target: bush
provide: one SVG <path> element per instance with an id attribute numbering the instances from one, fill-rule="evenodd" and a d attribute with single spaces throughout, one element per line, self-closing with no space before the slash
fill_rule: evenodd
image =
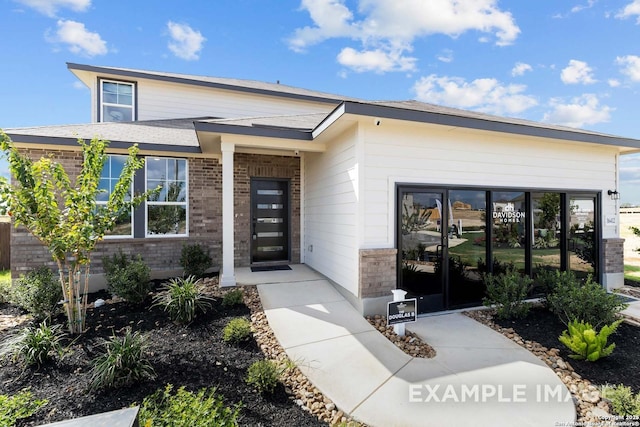
<path id="1" fill-rule="evenodd" d="M 19 336 L 17 341 L 13 346 L 13 353 L 14 359 L 21 359 L 25 366 L 40 366 L 51 360 L 54 355 L 62 355 L 62 351 L 61 341 L 64 335 L 60 325 L 49 326 L 45 322 L 41 322 L 38 326 L 28 327 Z"/>
<path id="2" fill-rule="evenodd" d="M 140 255 L 135 258 L 128 259 L 127 256 L 120 251 L 118 254 L 114 254 L 111 258 L 107 257 L 103 258 L 103 267 L 106 277 L 109 290 L 114 294 L 133 304 L 142 304 L 147 297 L 150 290 L 150 268 L 145 264 Z"/>
<path id="3" fill-rule="evenodd" d="M 40 320 L 53 317 L 59 312 L 60 308 L 59 303 L 63 298 L 61 285 L 57 276 L 48 268 L 43 266 L 20 277 L 11 293 L 11 297 L 12 301 L 33 315 L 36 319 Z"/>
<path id="4" fill-rule="evenodd" d="M 153 394 L 145 397 L 140 407 L 139 420 L 141 426 L 166 427 L 230 427 L 238 425 L 237 419 L 242 404 L 237 404 L 231 408 L 224 405 L 222 398 L 216 394 L 216 388 L 202 389 L 195 393 L 187 391 L 181 386 L 176 392 L 172 393 L 173 386 L 169 384 L 163 390 L 159 390 Z"/>
<path id="5" fill-rule="evenodd" d="M 606 325 L 598 332 L 588 323 L 573 321 L 568 324 L 568 332 L 566 329 L 559 338 L 560 342 L 562 343 L 574 353 L 568 357 L 580 360 L 585 360 L 593 362 L 612 353 L 615 347 L 615 343 L 607 344 L 608 337 L 615 331 L 623 320 L 618 320 L 610 325 Z"/>
<path id="6" fill-rule="evenodd" d="M 184 269 L 184 277 L 193 276 L 199 278 L 203 277 L 206 270 L 211 267 L 212 261 L 209 252 L 204 250 L 199 244 L 194 244 L 190 245 L 184 245 L 181 252 L 180 264 Z"/>
<path id="7" fill-rule="evenodd" d="M 94 359 L 90 373 L 90 390 L 119 387 L 129 385 L 135 382 L 155 378 L 155 372 L 151 364 L 144 356 L 146 350 L 145 337 L 138 332 L 132 332 L 131 328 L 127 328 L 123 337 L 119 338 L 114 335 L 105 345 L 105 352 Z"/>
<path id="8" fill-rule="evenodd" d="M 503 319 L 525 317 L 529 310 L 530 305 L 524 301 L 530 289 L 532 281 L 529 277 L 523 276 L 514 269 L 510 269 L 505 273 L 495 275 L 490 273 L 484 276 L 487 296 L 483 300 L 483 305 L 488 306 L 495 305 L 497 316 Z"/>
<path id="9" fill-rule="evenodd" d="M 205 313 L 211 306 L 210 299 L 203 294 L 200 284 L 200 280 L 196 280 L 195 276 L 190 276 L 186 278 L 176 278 L 163 285 L 162 292 L 154 297 L 154 305 L 163 307 L 173 321 L 183 324 L 187 324 L 193 321 L 198 313 Z"/>
<path id="10" fill-rule="evenodd" d="M 11 300 L 10 291 L 11 293 L 11 279 L 10 272 L 6 271 L 0 271 L 0 304 L 8 302 Z"/>
<path id="11" fill-rule="evenodd" d="M 223 331 L 223 340 L 228 343 L 237 344 L 243 341 L 249 340 L 251 336 L 251 323 L 247 319 L 243 318 L 234 318 L 228 322 Z"/>
<path id="12" fill-rule="evenodd" d="M 249 368 L 247 372 L 246 382 L 250 385 L 255 386 L 260 393 L 271 393 L 274 391 L 279 379 L 281 373 L 282 373 L 275 361 L 269 360 L 260 360 L 253 363 Z"/>
<path id="13" fill-rule="evenodd" d="M 240 289 L 233 289 L 224 294 L 222 302 L 222 306 L 233 306 L 243 304 L 244 300 L 243 299 L 243 291 Z"/>
<path id="14" fill-rule="evenodd" d="M 27 418 L 36 413 L 41 407 L 47 403 L 47 399 L 33 399 L 32 393 L 27 388 L 12 396 L 0 394 L 0 426 L 14 426 L 17 422 L 17 420 Z"/>
<path id="15" fill-rule="evenodd" d="M 571 272 L 558 273 L 558 281 L 553 292 L 546 297 L 551 311 L 556 314 L 565 325 L 574 320 L 591 324 L 596 329 L 603 325 L 610 324 L 617 320 L 617 313 L 628 306 L 621 301 L 617 295 L 607 293 L 605 289 L 597 283 L 589 276 L 583 285 Z"/>
<path id="16" fill-rule="evenodd" d="M 620 384 L 614 386 L 610 385 L 606 385 L 601 388 L 601 396 L 609 401 L 614 414 L 620 416 L 636 416 L 640 415 L 640 393 L 634 395 L 630 387 Z"/>

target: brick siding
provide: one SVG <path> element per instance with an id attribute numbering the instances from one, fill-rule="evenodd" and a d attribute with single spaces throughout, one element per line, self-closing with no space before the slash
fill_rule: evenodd
<path id="1" fill-rule="evenodd" d="M 157 272 L 163 270 L 172 271 L 180 268 L 179 262 L 182 245 L 198 243 L 209 249 L 215 267 L 222 264 L 222 166 L 218 160 L 206 158 L 188 158 L 189 180 L 189 237 L 176 237 L 130 238 L 107 239 L 99 243 L 92 255 L 92 274 L 102 274 L 102 258 L 117 253 L 119 249 L 128 254 L 140 254 L 151 269 Z M 291 196 L 291 262 L 300 263 L 300 158 L 244 154 L 237 153 L 234 157 L 235 168 L 234 173 L 235 207 L 235 266 L 247 266 L 250 262 L 250 177 L 284 178 L 290 180 Z M 56 267 L 47 249 L 25 229 L 21 227 L 12 229 L 11 242 L 11 259 L 12 275 L 16 277 L 41 265 Z M 29 149 L 24 150 L 33 160 L 48 155 L 62 164 L 73 181 L 81 169 L 82 153 L 78 151 Z"/>
<path id="2" fill-rule="evenodd" d="M 604 273 L 624 273 L 624 239 L 620 238 L 603 238 L 604 260 Z"/>
<path id="3" fill-rule="evenodd" d="M 186 244 L 199 243 L 208 249 L 212 257 L 214 267 L 220 265 L 222 259 L 221 248 L 222 225 L 220 220 L 221 216 L 221 166 L 217 160 L 204 158 L 189 158 L 189 237 L 154 238 L 129 238 L 107 239 L 98 243 L 92 255 L 91 270 L 93 274 L 102 274 L 102 258 L 117 253 L 119 249 L 128 254 L 140 254 L 153 271 L 180 269 L 180 257 L 182 246 Z M 13 228 L 11 239 L 12 252 L 11 257 L 12 276 L 16 277 L 41 265 L 56 267 L 47 249 L 23 227 Z M 73 181 L 81 169 L 82 153 L 78 151 L 28 149 L 24 150 L 33 160 L 48 155 L 63 165 Z"/>
<path id="4" fill-rule="evenodd" d="M 391 295 L 391 291 L 397 287 L 397 272 L 396 268 L 397 262 L 397 249 L 368 249 L 359 251 L 359 298 L 373 298 Z"/>

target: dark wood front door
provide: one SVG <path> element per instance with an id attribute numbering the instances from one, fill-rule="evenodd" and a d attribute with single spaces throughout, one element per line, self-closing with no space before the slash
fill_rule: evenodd
<path id="1" fill-rule="evenodd" d="M 289 262 L 289 228 L 290 224 L 289 193 L 289 180 L 260 179 L 254 178 L 251 182 L 251 263 L 278 262 Z"/>

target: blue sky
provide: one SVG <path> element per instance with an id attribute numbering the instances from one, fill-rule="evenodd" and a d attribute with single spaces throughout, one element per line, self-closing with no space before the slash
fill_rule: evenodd
<path id="1" fill-rule="evenodd" d="M 144 69 L 275 82 L 367 99 L 413 99 L 471 110 L 571 126 L 640 139 L 638 95 L 640 91 L 640 0 L 510 1 L 484 0 L 214 0 L 168 1 L 77 0 L 0 0 L 3 34 L 0 45 L 4 60 L 0 72 L 0 128 L 90 122 L 89 92 L 66 68 L 65 62 Z M 640 156 L 623 157 L 620 170 L 622 202 L 640 203 Z"/>

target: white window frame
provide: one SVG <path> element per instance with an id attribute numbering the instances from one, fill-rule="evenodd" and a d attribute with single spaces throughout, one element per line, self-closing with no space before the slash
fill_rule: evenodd
<path id="1" fill-rule="evenodd" d="M 155 190 L 153 188 L 149 188 L 148 185 L 149 180 L 148 175 L 148 163 L 147 159 L 180 160 L 185 162 L 185 202 L 180 202 L 150 201 L 147 199 L 145 203 L 145 238 L 164 238 L 185 237 L 189 237 L 189 163 L 187 158 L 149 156 L 145 158 L 145 191 Z M 153 234 L 149 232 L 149 206 L 185 206 L 185 234 Z M 171 181 L 173 180 L 168 180 L 165 176 L 165 180 Z"/>
<path id="2" fill-rule="evenodd" d="M 133 238 L 134 236 L 134 228 L 135 224 L 134 217 L 134 210 L 132 206 L 130 214 L 131 220 L 131 231 L 129 235 L 104 234 L 104 239 L 110 239 Z M 128 157 L 125 155 L 108 154 L 109 160 L 113 157 L 121 157 L 125 159 Z M 110 180 L 119 179 L 119 177 L 116 178 L 111 176 L 111 170 L 109 170 L 109 174 L 106 178 Z M 104 206 L 108 203 L 105 201 L 96 201 L 96 205 L 100 205 Z M 130 191 L 130 196 L 132 197 L 134 193 L 133 188 L 133 182 L 132 180 Z M 102 171 L 100 178 L 102 181 L 103 177 Z M 109 163 L 105 163 L 105 167 Z"/>
<path id="3" fill-rule="evenodd" d="M 106 79 L 99 79 L 100 103 L 99 107 L 100 111 L 100 122 L 119 122 L 117 121 L 105 120 L 105 106 L 108 106 L 122 108 L 131 108 L 131 121 L 136 121 L 136 84 L 132 82 L 114 80 Z M 131 86 L 131 91 L 132 101 L 131 105 L 114 103 L 105 102 L 104 87 L 104 83 L 110 83 L 122 85 L 127 85 Z"/>

